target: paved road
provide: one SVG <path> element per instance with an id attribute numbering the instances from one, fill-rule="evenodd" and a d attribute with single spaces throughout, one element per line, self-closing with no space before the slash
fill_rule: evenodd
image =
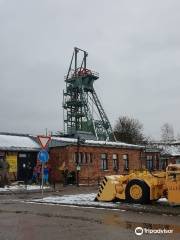
<path id="1" fill-rule="evenodd" d="M 26 197 L 22 195 L 20 196 L 14 197 L 10 196 L 0 196 L 0 240 L 60 240 L 58 239 L 69 240 L 71 239 L 76 240 L 114 240 L 149 239 L 153 240 L 166 239 L 180 240 L 180 216 L 169 216 L 141 213 L 137 213 L 129 211 L 88 208 L 74 207 L 70 207 L 55 205 L 44 205 L 29 203 L 24 203 L 23 198 Z M 133 230 L 137 227 L 140 227 L 150 229 L 171 229 L 175 232 L 171 234 L 144 234 L 141 236 L 136 236 Z"/>

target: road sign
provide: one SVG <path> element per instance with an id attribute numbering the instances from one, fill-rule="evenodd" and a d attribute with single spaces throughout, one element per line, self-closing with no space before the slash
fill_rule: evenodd
<path id="1" fill-rule="evenodd" d="M 48 144 L 51 139 L 51 137 L 49 136 L 37 136 L 38 140 L 39 140 L 40 144 L 43 149 L 47 148 Z"/>
<path id="2" fill-rule="evenodd" d="M 49 155 L 47 151 L 45 150 L 41 150 L 38 154 L 38 160 L 42 163 L 46 163 L 49 159 Z"/>

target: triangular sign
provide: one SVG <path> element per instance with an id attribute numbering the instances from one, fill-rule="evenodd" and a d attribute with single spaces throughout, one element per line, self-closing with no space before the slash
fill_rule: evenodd
<path id="1" fill-rule="evenodd" d="M 48 145 L 48 144 L 51 139 L 51 137 L 49 136 L 37 136 L 38 139 L 42 148 L 45 149 Z"/>

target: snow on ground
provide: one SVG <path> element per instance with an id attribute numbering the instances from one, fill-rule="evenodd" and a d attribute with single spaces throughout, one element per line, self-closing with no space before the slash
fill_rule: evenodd
<path id="1" fill-rule="evenodd" d="M 119 208 L 120 202 L 112 203 L 114 202 L 100 202 L 94 201 L 95 198 L 97 194 L 95 193 L 92 193 L 88 194 L 79 194 L 71 195 L 57 196 L 53 196 L 45 197 L 42 199 L 37 199 L 33 200 L 33 202 L 40 203 L 55 204 L 70 205 L 85 206 L 102 207 Z M 167 198 L 163 198 L 158 201 L 159 202 L 167 202 Z M 141 207 L 143 205 L 139 204 L 133 204 L 134 207 L 137 208 Z"/>
<path id="2" fill-rule="evenodd" d="M 81 206 L 84 205 L 88 206 L 92 206 L 101 207 L 99 206 L 105 207 L 103 206 L 110 207 L 118 207 L 119 203 L 105 202 L 95 202 L 94 200 L 97 194 L 95 193 L 92 193 L 88 194 L 82 194 L 70 195 L 58 196 L 60 197 L 54 196 L 50 197 L 46 197 L 42 199 L 38 199 L 34 200 L 34 202 L 49 203 L 59 204 L 70 205 L 77 205 Z"/>
<path id="3" fill-rule="evenodd" d="M 40 190 L 41 188 L 41 186 L 39 185 L 26 185 L 28 186 L 24 185 L 16 185 L 12 186 L 5 186 L 4 188 L 0 188 L 0 192 L 16 191 L 29 190 L 27 191 L 34 190 Z M 44 186 L 44 189 L 46 189 L 50 187 Z"/>
<path id="4" fill-rule="evenodd" d="M 157 201 L 162 203 L 167 202 L 168 204 L 168 202 L 167 198 L 161 198 Z"/>

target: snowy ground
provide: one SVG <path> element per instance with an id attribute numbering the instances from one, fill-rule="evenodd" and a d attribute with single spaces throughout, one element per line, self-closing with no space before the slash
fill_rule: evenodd
<path id="1" fill-rule="evenodd" d="M 95 193 L 92 193 L 88 194 L 84 194 L 66 195 L 57 197 L 57 196 L 46 197 L 42 199 L 38 199 L 34 200 L 34 202 L 49 203 L 59 204 L 70 205 L 86 206 L 103 207 L 114 207 L 112 208 L 118 207 L 119 203 L 101 202 L 95 202 L 94 200 L 97 194 Z"/>
<path id="2" fill-rule="evenodd" d="M 96 193 L 92 193 L 88 194 L 80 194 L 70 195 L 58 196 L 54 196 L 46 197 L 42 199 L 38 199 L 34 200 L 34 202 L 47 203 L 59 204 L 70 205 L 86 206 L 103 207 L 109 207 L 118 208 L 121 203 L 119 202 L 114 203 L 112 202 L 98 202 L 94 201 L 95 197 L 96 197 Z M 164 198 L 162 199 L 160 199 L 159 202 L 165 202 L 168 200 Z M 137 207 L 140 205 L 138 204 L 132 204 Z"/>
<path id="3" fill-rule="evenodd" d="M 3 187 L 5 188 L 0 188 L 0 192 L 16 191 L 20 191 L 25 190 L 29 191 L 34 190 L 40 190 L 41 188 L 41 186 L 39 185 L 24 185 L 20 184 L 22 185 L 7 186 Z M 46 186 L 45 185 L 44 189 L 50 188 Z"/>
<path id="4" fill-rule="evenodd" d="M 168 202 L 167 198 L 161 198 L 156 202 L 163 203 L 168 203 Z"/>

